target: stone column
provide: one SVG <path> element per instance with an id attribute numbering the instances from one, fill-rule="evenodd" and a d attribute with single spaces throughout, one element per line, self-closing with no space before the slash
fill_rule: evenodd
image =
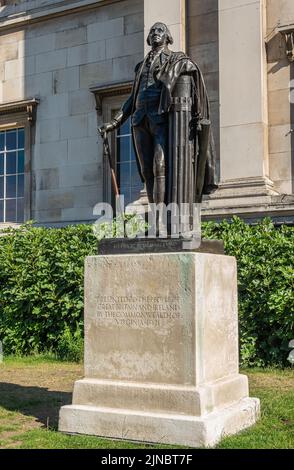
<path id="1" fill-rule="evenodd" d="M 267 84 L 266 53 L 264 40 L 266 29 L 266 8 L 264 0 L 219 0 L 219 41 L 220 95 L 220 178 L 221 182 L 219 190 L 213 196 L 209 205 L 211 208 L 224 207 L 224 199 L 228 199 L 228 206 L 234 207 L 245 203 L 244 197 L 248 196 L 250 200 L 246 199 L 246 205 L 255 204 L 271 194 L 276 194 L 273 190 L 273 184 L 269 178 L 268 149 L 268 127 Z M 240 202 L 239 196 L 244 201 Z"/>
<path id="2" fill-rule="evenodd" d="M 185 9 L 186 0 L 144 0 L 144 20 L 145 30 L 144 28 L 145 36 L 145 55 L 150 49 L 146 43 L 146 39 L 150 28 L 155 22 L 160 21 L 168 25 L 174 40 L 172 48 L 175 51 L 185 51 L 186 47 L 186 7 Z"/>

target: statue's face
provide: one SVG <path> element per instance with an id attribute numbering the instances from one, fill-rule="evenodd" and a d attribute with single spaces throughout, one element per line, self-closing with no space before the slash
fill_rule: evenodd
<path id="1" fill-rule="evenodd" d="M 150 42 L 152 47 L 158 47 L 163 45 L 166 44 L 167 38 L 166 29 L 164 25 L 160 23 L 156 23 L 150 30 L 149 35 Z"/>

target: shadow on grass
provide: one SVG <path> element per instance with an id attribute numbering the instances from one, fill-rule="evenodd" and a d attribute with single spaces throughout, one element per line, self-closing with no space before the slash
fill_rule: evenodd
<path id="1" fill-rule="evenodd" d="M 10 411 L 18 412 L 25 415 L 35 417 L 37 421 L 41 423 L 44 427 L 52 429 L 57 429 L 59 411 L 60 407 L 67 404 L 71 404 L 72 396 L 72 392 L 51 391 L 46 388 L 31 386 L 24 386 L 16 384 L 4 382 L 0 382 L 0 406 Z"/>

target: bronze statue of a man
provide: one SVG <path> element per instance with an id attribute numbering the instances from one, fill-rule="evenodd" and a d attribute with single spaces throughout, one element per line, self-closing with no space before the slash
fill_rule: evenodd
<path id="1" fill-rule="evenodd" d="M 135 77 L 131 95 L 111 122 L 105 124 L 99 129 L 101 133 L 112 131 L 120 126 L 131 116 L 133 141 L 137 158 L 139 172 L 146 186 L 149 203 L 185 203 L 201 202 L 202 194 L 208 194 L 217 187 L 215 171 L 215 154 L 212 135 L 210 128 L 210 116 L 208 99 L 202 75 L 197 65 L 184 52 L 172 52 L 168 46 L 174 42 L 167 25 L 158 22 L 151 27 L 147 40 L 152 49 L 135 68 Z"/>

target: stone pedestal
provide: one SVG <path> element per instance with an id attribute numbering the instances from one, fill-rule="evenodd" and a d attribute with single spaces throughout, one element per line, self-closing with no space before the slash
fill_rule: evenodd
<path id="1" fill-rule="evenodd" d="M 238 373 L 238 331 L 236 262 L 234 258 L 222 255 L 188 252 L 184 253 L 168 253 L 94 256 L 86 258 L 85 283 L 85 379 L 75 382 L 72 405 L 62 407 L 60 413 L 59 430 L 68 433 L 80 433 L 122 439 L 193 446 L 213 446 L 225 435 L 233 434 L 255 423 L 259 413 L 259 400 L 248 396 L 248 384 L 247 377 Z"/>

